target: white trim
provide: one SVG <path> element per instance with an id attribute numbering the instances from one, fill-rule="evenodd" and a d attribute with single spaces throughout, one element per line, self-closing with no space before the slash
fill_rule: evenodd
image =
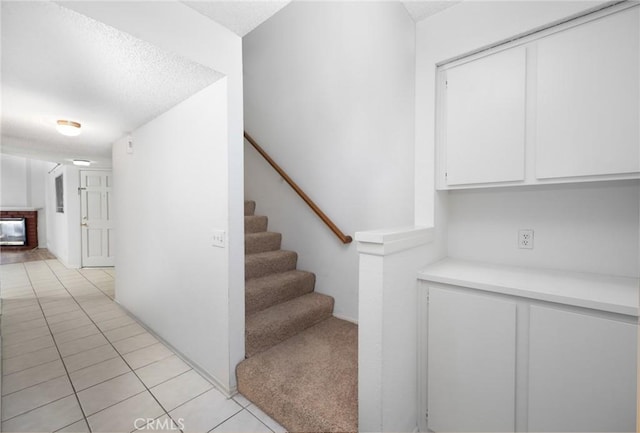
<path id="1" fill-rule="evenodd" d="M 499 265 L 451 258 L 447 258 L 430 265 L 418 272 L 418 279 L 425 281 L 469 288 L 485 292 L 516 296 L 520 298 L 537 300 L 630 316 L 636 320 L 640 312 L 638 306 L 638 287 L 640 283 L 639 278 L 606 275 L 558 270 Z"/>
<path id="2" fill-rule="evenodd" d="M 428 352 L 428 286 L 427 282 L 418 280 L 418 300 L 417 304 L 418 314 L 417 320 L 418 324 L 417 337 L 417 353 L 418 357 L 417 361 L 418 391 L 418 395 L 417 402 L 418 408 L 417 412 L 418 416 L 417 422 L 419 431 L 424 432 L 428 432 L 428 420 L 426 415 L 428 412 Z"/>
<path id="3" fill-rule="evenodd" d="M 215 377 L 206 371 L 196 363 L 192 361 L 185 355 L 171 344 L 157 334 L 118 301 L 115 298 L 113 301 L 117 304 L 133 319 L 148 332 L 171 350 L 183 361 L 212 384 L 216 389 L 224 394 L 226 398 L 231 398 L 238 393 L 237 386 L 229 389 L 225 386 Z"/>
<path id="4" fill-rule="evenodd" d="M 338 319 L 342 320 L 358 325 L 358 320 L 342 315 L 334 313 L 333 312 L 333 316 Z"/>
<path id="5" fill-rule="evenodd" d="M 439 62 L 436 65 L 439 69 L 444 70 L 464 64 L 496 53 L 502 51 L 534 42 L 546 37 L 605 17 L 630 8 L 637 7 L 639 3 L 632 1 L 623 1 L 612 4 L 600 5 L 577 14 L 532 30 L 523 34 L 515 36 L 488 46 L 471 51 L 457 56 L 451 59 Z"/>
<path id="6" fill-rule="evenodd" d="M 435 229 L 431 227 L 410 226 L 393 229 L 387 229 L 359 232 L 355 233 L 355 238 L 358 243 L 357 248 L 359 253 L 364 254 L 383 256 L 389 255 L 414 248 L 432 242 L 434 238 Z"/>

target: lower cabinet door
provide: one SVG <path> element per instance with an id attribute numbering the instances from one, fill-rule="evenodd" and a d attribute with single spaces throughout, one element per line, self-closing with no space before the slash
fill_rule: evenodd
<path id="1" fill-rule="evenodd" d="M 528 430 L 534 432 L 635 432 L 636 420 L 637 328 L 635 324 L 584 314 L 544 307 L 532 306 L 530 312 Z"/>
<path id="2" fill-rule="evenodd" d="M 436 288 L 429 288 L 428 324 L 428 429 L 437 432 L 511 432 L 515 430 L 515 376 L 516 354 L 516 303 L 485 296 L 470 294 L 461 291 Z"/>

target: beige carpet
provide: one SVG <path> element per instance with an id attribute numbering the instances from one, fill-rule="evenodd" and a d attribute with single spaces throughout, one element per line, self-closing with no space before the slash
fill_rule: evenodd
<path id="1" fill-rule="evenodd" d="M 284 426 L 290 432 L 357 432 L 357 325 L 331 317 L 270 349 L 244 361 L 237 367 L 238 385 L 239 392 Z"/>
<path id="2" fill-rule="evenodd" d="M 282 235 L 268 231 L 268 217 L 255 215 L 255 203 L 248 200 L 245 204 L 245 295 L 246 333 L 245 348 L 247 359 L 237 367 L 238 388 L 241 393 L 291 432 L 357 432 L 357 325 L 332 317 L 334 298 L 314 292 L 315 274 L 297 269 L 297 252 L 280 250 Z"/>

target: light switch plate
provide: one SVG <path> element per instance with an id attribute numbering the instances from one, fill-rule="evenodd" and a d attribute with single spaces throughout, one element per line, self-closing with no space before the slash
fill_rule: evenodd
<path id="1" fill-rule="evenodd" d="M 213 230 L 212 242 L 212 246 L 223 248 L 226 246 L 226 234 L 224 230 Z"/>

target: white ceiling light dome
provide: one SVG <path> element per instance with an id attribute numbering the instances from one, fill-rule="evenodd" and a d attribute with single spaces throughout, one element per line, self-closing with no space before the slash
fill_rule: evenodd
<path id="1" fill-rule="evenodd" d="M 78 122 L 67 120 L 57 120 L 57 129 L 59 133 L 63 135 L 72 137 L 77 136 L 81 133 L 81 124 Z"/>

